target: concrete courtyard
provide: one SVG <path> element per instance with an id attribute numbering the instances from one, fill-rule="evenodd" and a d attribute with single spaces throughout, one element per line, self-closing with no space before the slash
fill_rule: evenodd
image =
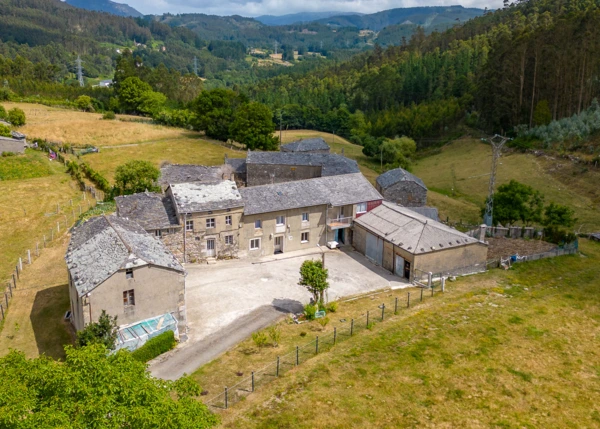
<path id="1" fill-rule="evenodd" d="M 175 349 L 150 363 L 150 371 L 158 378 L 175 379 L 200 367 L 247 337 L 253 332 L 267 326 L 289 312 L 301 312 L 304 304 L 310 301 L 311 295 L 304 287 L 298 285 L 300 264 L 306 259 L 321 259 L 321 253 L 317 248 L 306 252 L 297 252 L 270 257 L 259 261 L 237 260 L 219 262 L 213 265 L 186 265 L 188 273 L 186 281 L 186 303 L 189 331 L 187 340 Z M 389 287 L 401 287 L 407 284 L 401 279 L 368 261 L 365 257 L 354 251 L 325 250 L 325 262 L 329 272 L 330 288 L 327 295 L 330 301 L 353 295 L 361 294 Z"/>

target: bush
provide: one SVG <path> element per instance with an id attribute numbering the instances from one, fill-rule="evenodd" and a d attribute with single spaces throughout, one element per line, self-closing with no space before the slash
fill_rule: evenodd
<path id="1" fill-rule="evenodd" d="M 338 303 L 336 302 L 329 302 L 326 307 L 326 311 L 329 313 L 334 313 L 337 311 L 338 307 Z"/>
<path id="2" fill-rule="evenodd" d="M 3 106 L 0 105 L 0 120 L 4 120 L 7 119 L 7 115 L 8 117 L 6 110 Z"/>
<path id="3" fill-rule="evenodd" d="M 115 112 L 111 111 L 109 111 L 105 113 L 104 114 L 102 118 L 102 119 L 107 120 L 114 120 L 116 119 L 116 115 Z"/>
<path id="4" fill-rule="evenodd" d="M 269 337 L 271 340 L 274 347 L 278 347 L 281 335 L 281 331 L 278 325 L 274 325 L 268 328 L 268 333 Z"/>
<path id="5" fill-rule="evenodd" d="M 304 337 L 308 334 L 304 331 L 301 331 L 300 334 L 301 337 Z"/>
<path id="6" fill-rule="evenodd" d="M 2 152 L 1 156 L 4 157 L 8 157 L 15 156 L 17 155 L 13 152 Z"/>
<path id="7" fill-rule="evenodd" d="M 25 114 L 23 110 L 18 108 L 14 108 L 9 111 L 8 112 L 8 121 L 13 125 L 18 127 L 26 124 L 26 118 Z"/>
<path id="8" fill-rule="evenodd" d="M 176 344 L 176 342 L 173 331 L 167 331 L 149 340 L 140 348 L 132 352 L 132 357 L 136 360 L 143 362 L 147 362 L 168 351 L 174 348 Z"/>
<path id="9" fill-rule="evenodd" d="M 0 136 L 5 137 L 10 137 L 12 136 L 11 131 L 11 129 L 7 126 L 3 124 L 0 124 Z"/>
<path id="10" fill-rule="evenodd" d="M 577 240 L 577 236 L 560 228 L 555 226 L 551 226 L 544 229 L 544 240 L 551 243 L 559 245 L 564 245 L 572 243 Z"/>
<path id="11" fill-rule="evenodd" d="M 252 333 L 252 339 L 257 347 L 261 348 L 266 346 L 268 342 L 268 339 L 266 334 L 262 331 L 259 331 Z"/>
<path id="12" fill-rule="evenodd" d="M 313 305 L 309 304 L 307 304 L 304 308 L 304 313 L 305 315 L 307 320 L 314 320 L 317 309 L 317 307 Z"/>
<path id="13" fill-rule="evenodd" d="M 327 325 L 328 323 L 329 325 L 330 319 L 327 317 L 322 317 L 324 318 L 317 319 L 317 321 L 321 326 L 323 330 L 324 330 Z"/>
<path id="14" fill-rule="evenodd" d="M 85 112 L 94 112 L 95 110 L 92 103 L 92 98 L 86 95 L 81 95 L 75 100 L 75 104 L 78 109 Z"/>

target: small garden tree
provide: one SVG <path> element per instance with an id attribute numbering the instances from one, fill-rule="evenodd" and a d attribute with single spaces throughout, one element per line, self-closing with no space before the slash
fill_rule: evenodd
<path id="1" fill-rule="evenodd" d="M 299 285 L 305 286 L 313 296 L 315 302 L 324 302 L 324 293 L 329 288 L 328 277 L 328 270 L 324 268 L 322 262 L 318 260 L 308 260 L 303 262 L 300 269 L 300 276 Z"/>
<path id="2" fill-rule="evenodd" d="M 11 137 L 11 131 L 9 127 L 3 124 L 0 124 L 0 136 L 5 137 Z"/>
<path id="3" fill-rule="evenodd" d="M 103 344 L 108 350 L 114 350 L 117 337 L 117 317 L 112 317 L 103 310 L 97 322 L 93 322 L 88 325 L 82 330 L 77 333 L 76 346 L 81 347 L 93 344 Z"/>
<path id="4" fill-rule="evenodd" d="M 155 192 L 160 191 L 160 188 L 156 185 L 157 181 L 160 176 L 160 171 L 151 162 L 139 160 L 134 160 L 116 168 L 115 178 L 116 190 L 119 195 L 127 195 L 146 191 Z"/>
<path id="5" fill-rule="evenodd" d="M 8 121 L 13 125 L 18 127 L 26 124 L 26 118 L 25 113 L 22 109 L 16 108 L 14 108 L 8 111 Z"/>
<path id="6" fill-rule="evenodd" d="M 566 206 L 553 203 L 551 203 L 544 209 L 544 214 L 543 225 L 547 227 L 562 227 L 569 228 L 573 227 L 577 220 L 574 216 L 574 211 L 570 208 Z"/>
<path id="7" fill-rule="evenodd" d="M 79 110 L 86 112 L 94 112 L 94 108 L 92 102 L 92 98 L 88 96 L 84 95 L 80 95 L 75 101 L 75 104 Z"/>
<path id="8" fill-rule="evenodd" d="M 540 192 L 527 185 L 512 180 L 508 183 L 498 187 L 498 191 L 494 195 L 494 206 L 493 219 L 494 223 L 513 224 L 520 220 L 526 225 L 535 222 L 540 222 L 542 215 L 544 198 Z M 482 214 L 486 210 L 482 209 Z"/>

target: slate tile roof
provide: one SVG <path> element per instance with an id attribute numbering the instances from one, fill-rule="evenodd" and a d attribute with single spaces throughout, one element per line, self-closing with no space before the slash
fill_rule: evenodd
<path id="1" fill-rule="evenodd" d="M 441 223 L 428 218 L 408 208 L 403 207 L 384 200 L 383 204 L 353 221 L 357 224 L 362 226 L 371 232 L 413 254 L 422 254 L 472 244 L 479 243 L 479 241 Z"/>
<path id="2" fill-rule="evenodd" d="M 244 214 L 249 215 L 322 205 L 342 206 L 383 199 L 382 197 L 361 173 L 330 177 L 324 177 L 290 182 L 250 187 L 239 189 L 245 203 Z"/>
<path id="3" fill-rule="evenodd" d="M 168 164 L 161 167 L 161 175 L 159 179 L 159 185 L 163 187 L 173 184 L 201 181 L 214 181 L 222 179 L 222 170 L 220 166 L 184 165 L 186 164 Z"/>
<path id="4" fill-rule="evenodd" d="M 232 168 L 234 173 L 239 174 L 245 174 L 246 172 L 246 159 L 244 158 L 228 158 L 225 160 L 225 164 L 231 166 Z"/>
<path id="5" fill-rule="evenodd" d="M 160 240 L 150 235 L 138 224 L 130 220 L 113 215 L 97 217 L 90 219 L 73 230 L 69 246 L 65 258 L 67 266 L 79 295 L 82 296 L 95 288 L 106 280 L 119 270 L 147 265 L 158 266 L 184 273 L 184 269 L 174 256 Z"/>
<path id="6" fill-rule="evenodd" d="M 358 173 L 360 172 L 358 165 L 355 161 L 340 155 L 336 154 L 306 153 L 288 152 L 260 152 L 248 151 L 247 158 L 247 164 L 272 165 L 313 166 L 322 166 L 322 177 Z"/>
<path id="7" fill-rule="evenodd" d="M 244 203 L 235 183 L 235 182 L 227 180 L 216 182 L 199 182 L 176 184 L 171 185 L 170 187 L 175 203 L 175 208 L 178 214 L 221 210 L 231 208 L 243 207 Z"/>
<path id="8" fill-rule="evenodd" d="M 146 230 L 154 230 L 170 228 L 179 226 L 175 209 L 172 203 L 171 198 L 160 194 L 146 192 L 136 194 L 116 197 L 115 200 L 118 216 L 128 218 L 134 220 Z"/>
<path id="9" fill-rule="evenodd" d="M 439 222 L 439 216 L 438 209 L 434 207 L 422 206 L 420 207 L 410 207 L 409 209 L 413 211 L 426 217 Z"/>
<path id="10" fill-rule="evenodd" d="M 320 137 L 314 138 L 304 139 L 290 143 L 282 145 L 280 150 L 283 152 L 306 152 L 321 151 L 325 150 L 329 151 L 330 147 L 326 143 L 324 139 Z"/>
<path id="11" fill-rule="evenodd" d="M 390 170 L 379 176 L 376 181 L 383 190 L 393 185 L 402 181 L 411 181 L 416 183 L 421 186 L 427 191 L 427 188 L 423 181 L 419 178 L 405 170 L 401 168 L 395 168 L 397 169 Z"/>

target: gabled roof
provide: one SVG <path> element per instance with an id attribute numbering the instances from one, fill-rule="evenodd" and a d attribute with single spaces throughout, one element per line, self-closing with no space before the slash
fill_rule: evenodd
<path id="1" fill-rule="evenodd" d="M 383 198 L 361 173 L 330 177 L 325 177 L 282 183 L 242 188 L 240 192 L 245 202 L 244 214 L 249 215 L 330 204 L 334 206 L 342 206 L 383 199 Z"/>
<path id="2" fill-rule="evenodd" d="M 329 176 L 358 173 L 360 172 L 358 165 L 355 161 L 340 155 L 334 154 L 310 153 L 284 152 L 258 152 L 248 151 L 247 158 L 247 164 L 279 165 L 302 166 L 322 166 L 322 176 Z"/>
<path id="3" fill-rule="evenodd" d="M 116 197 L 115 200 L 118 216 L 131 219 L 135 221 L 146 230 L 156 230 L 179 226 L 175 209 L 170 198 L 161 194 L 145 192 L 136 194 Z"/>
<path id="4" fill-rule="evenodd" d="M 427 190 L 427 188 L 422 180 L 414 175 L 405 170 L 401 168 L 395 168 L 397 169 L 390 170 L 379 176 L 376 181 L 383 190 L 393 185 L 403 181 L 409 181 L 414 182 L 420 186 Z"/>
<path id="5" fill-rule="evenodd" d="M 162 186 L 167 186 L 171 184 L 175 184 L 200 181 L 216 181 L 222 179 L 222 171 L 221 167 L 217 166 L 189 165 L 179 164 L 168 164 L 161 167 L 161 175 L 158 183 Z"/>
<path id="6" fill-rule="evenodd" d="M 281 147 L 281 151 L 286 152 L 304 152 L 321 151 L 325 150 L 329 151 L 330 147 L 326 143 L 324 139 L 320 137 L 314 138 L 304 139 L 283 145 Z"/>
<path id="7" fill-rule="evenodd" d="M 81 296 L 94 289 L 118 271 L 124 269 L 147 265 L 152 265 L 174 270 L 183 273 L 184 269 L 173 255 L 162 242 L 149 234 L 138 224 L 130 220 L 111 215 L 92 218 L 73 230 L 69 246 L 65 257 L 69 271 L 79 295 Z"/>
<path id="8" fill-rule="evenodd" d="M 420 207 L 409 207 L 410 210 L 415 212 L 435 221 L 439 221 L 439 216 L 438 209 L 434 207 L 422 206 Z"/>
<path id="9" fill-rule="evenodd" d="M 224 163 L 232 168 L 234 173 L 239 174 L 245 174 L 246 172 L 246 159 L 244 158 L 227 158 Z"/>
<path id="10" fill-rule="evenodd" d="M 224 180 L 217 182 L 201 182 L 174 184 L 170 186 L 173 196 L 177 213 L 192 213 L 243 207 L 244 203 L 235 183 L 229 180 Z"/>
<path id="11" fill-rule="evenodd" d="M 472 244 L 479 243 L 479 241 L 441 223 L 428 218 L 409 209 L 384 200 L 383 204 L 353 221 L 382 238 L 413 254 L 422 254 Z"/>

